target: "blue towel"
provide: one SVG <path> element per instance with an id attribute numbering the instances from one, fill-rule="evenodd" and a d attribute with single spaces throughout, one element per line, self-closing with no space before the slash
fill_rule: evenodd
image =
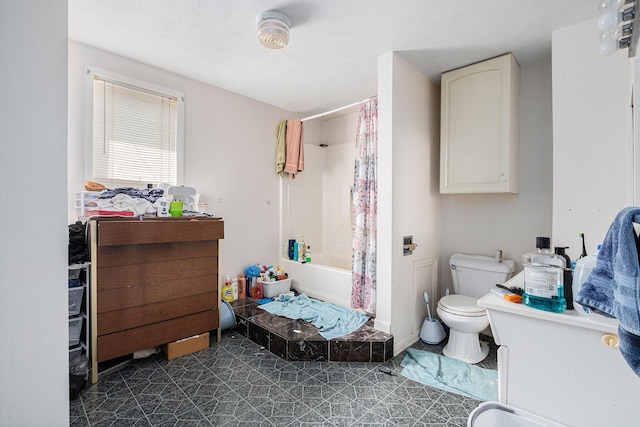
<path id="1" fill-rule="evenodd" d="M 420 350 L 409 348 L 406 356 L 400 365 L 404 368 L 401 375 L 412 380 L 434 387 L 465 396 L 484 401 L 493 401 L 498 400 L 498 372 L 494 370 L 484 369 L 459 360 Z"/>
<path id="2" fill-rule="evenodd" d="M 618 330 L 621 343 L 620 348 L 621 353 L 636 375 L 640 376 L 640 268 L 637 245 L 638 241 L 633 225 L 634 221 L 640 223 L 640 207 L 628 207 L 619 212 L 609 229 L 598 255 L 595 267 L 577 295 L 576 300 L 579 304 L 590 308 L 597 312 L 612 316 L 619 320 L 619 326 Z"/>
<path id="3" fill-rule="evenodd" d="M 281 295 L 274 301 L 260 306 L 259 307 L 270 313 L 293 319 L 301 319 L 309 322 L 319 328 L 319 333 L 328 340 L 349 334 L 360 328 L 368 320 L 367 316 L 346 308 L 333 305 L 333 304 L 311 299 L 306 294 L 301 294 L 297 296 Z"/>

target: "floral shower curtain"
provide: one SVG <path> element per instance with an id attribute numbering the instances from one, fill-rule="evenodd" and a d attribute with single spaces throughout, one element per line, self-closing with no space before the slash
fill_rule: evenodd
<path id="1" fill-rule="evenodd" d="M 370 314 L 376 314 L 376 267 L 377 239 L 377 180 L 378 102 L 377 97 L 373 97 L 360 107 L 356 143 L 356 158 L 355 162 L 352 213 L 351 217 L 352 225 L 352 278 L 351 309 L 361 309 Z"/>

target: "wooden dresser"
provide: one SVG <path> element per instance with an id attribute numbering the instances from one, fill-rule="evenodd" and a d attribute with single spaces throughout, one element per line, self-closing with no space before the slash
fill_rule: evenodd
<path id="1" fill-rule="evenodd" d="M 98 217 L 90 220 L 92 290 L 91 295 L 92 335 L 92 381 L 97 382 L 98 363 L 219 328 L 218 240 L 224 238 L 224 223 L 222 219 L 177 217 L 163 218 L 120 218 Z"/>

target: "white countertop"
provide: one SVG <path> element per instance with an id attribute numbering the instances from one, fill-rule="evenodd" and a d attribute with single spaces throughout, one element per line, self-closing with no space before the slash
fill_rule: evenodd
<path id="1" fill-rule="evenodd" d="M 495 310 L 538 319 L 554 322 L 616 334 L 618 330 L 618 320 L 596 315 L 583 315 L 574 310 L 566 310 L 562 313 L 558 313 L 550 312 L 529 307 L 522 303 L 512 303 L 491 292 L 478 300 L 478 305 L 489 310 Z M 507 287 L 517 286 L 523 288 L 524 280 L 524 274 L 521 272 L 504 284 Z"/>

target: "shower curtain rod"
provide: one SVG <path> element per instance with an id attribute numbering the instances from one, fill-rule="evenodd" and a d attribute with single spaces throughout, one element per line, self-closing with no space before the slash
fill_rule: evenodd
<path id="1" fill-rule="evenodd" d="M 368 99 L 364 99 L 354 103 L 341 107 L 328 111 L 307 117 L 301 119 L 301 123 L 306 121 L 311 120 L 332 114 L 352 107 L 362 104 L 370 100 Z"/>

